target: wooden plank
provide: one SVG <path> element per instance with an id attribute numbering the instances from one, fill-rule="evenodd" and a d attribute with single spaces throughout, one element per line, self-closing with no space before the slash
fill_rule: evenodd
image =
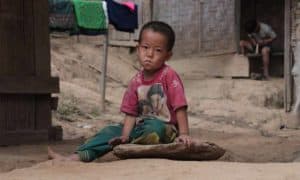
<path id="1" fill-rule="evenodd" d="M 162 144 L 152 145 L 125 144 L 117 146 L 113 149 L 114 154 L 122 159 L 133 158 L 165 158 L 177 160 L 214 160 L 218 159 L 224 155 L 226 151 L 224 149 L 213 143 L 207 142 L 198 142 L 194 141 L 191 145 L 191 147 L 187 147 L 186 145 L 179 143 Z"/>
<path id="2" fill-rule="evenodd" d="M 235 36 L 236 40 L 236 49 L 238 53 L 240 49 L 240 44 L 241 36 L 240 38 L 241 33 L 241 29 L 240 31 L 241 25 L 241 0 L 235 0 L 235 30 L 236 38 Z"/>
<path id="3" fill-rule="evenodd" d="M 28 0 L 23 2 L 24 15 L 24 24 L 23 31 L 19 33 L 21 33 L 23 37 L 24 41 L 24 42 L 21 52 L 22 50 L 24 51 L 24 55 L 22 58 L 18 59 L 18 61 L 16 65 L 17 67 L 17 71 L 21 71 L 16 73 L 17 74 L 27 75 L 26 76 L 35 74 L 35 63 L 34 36 L 34 31 L 33 27 L 34 23 L 33 14 L 33 0 Z M 16 49 L 16 51 L 21 51 L 18 49 Z"/>
<path id="4" fill-rule="evenodd" d="M 59 98 L 57 97 L 51 97 L 50 104 L 51 110 L 57 110 L 58 106 L 58 104 Z"/>
<path id="5" fill-rule="evenodd" d="M 235 54 L 231 59 L 227 59 L 223 60 L 223 70 L 224 72 L 223 77 L 249 77 L 249 73 L 250 65 L 247 57 Z"/>
<path id="6" fill-rule="evenodd" d="M 15 102 L 11 103 L 11 105 L 12 109 L 9 109 L 8 112 L 15 115 L 13 115 L 15 122 L 14 126 L 16 130 L 16 131 L 23 130 L 34 130 L 35 126 L 35 118 L 34 114 L 35 110 L 35 99 L 33 95 L 25 95 L 27 96 L 21 95 L 15 95 L 16 99 Z"/>
<path id="7" fill-rule="evenodd" d="M 110 38 L 110 39 L 115 40 L 129 41 L 130 39 L 130 33 L 124 32 L 119 31 L 114 28 L 111 28 L 110 35 L 111 33 Z"/>
<path id="8" fill-rule="evenodd" d="M 188 63 L 181 63 L 179 62 L 174 64 L 173 63 L 174 67 L 180 68 L 181 66 L 182 70 L 181 73 L 184 74 L 184 78 L 194 78 L 195 76 L 199 76 L 200 73 L 202 78 L 202 76 L 213 77 L 249 77 L 249 62 L 247 57 L 238 55 L 235 53 L 231 53 L 233 54 L 225 54 L 217 56 L 211 56 L 203 58 L 199 58 L 199 60 L 195 59 Z"/>
<path id="9" fill-rule="evenodd" d="M 291 50 L 290 46 L 291 40 L 291 0 L 285 0 L 285 8 L 284 27 L 284 76 L 285 86 L 284 101 L 285 111 L 287 112 L 291 111 L 292 99 L 292 86 L 291 67 L 292 61 L 291 54 Z"/>
<path id="10" fill-rule="evenodd" d="M 158 1 L 153 1 L 152 6 L 152 20 L 157 20 L 160 18 L 158 16 L 161 10 L 161 8 Z"/>
<path id="11" fill-rule="evenodd" d="M 48 130 L 51 125 L 51 113 L 50 102 L 51 98 L 50 93 L 59 93 L 59 78 L 50 78 L 50 47 L 48 27 L 48 0 L 0 0 L 0 64 L 0 123 L 0 144 L 14 144 L 30 142 L 43 141 L 48 140 Z"/>
<path id="12" fill-rule="evenodd" d="M 0 85 L 1 83 L 0 89 L 0 93 L 4 94 L 8 93 L 9 94 L 37 94 L 58 93 L 59 91 L 59 78 L 55 77 L 48 78 L 34 77 L 17 77 L 19 76 L 11 77 L 1 77 L 0 75 Z"/>
<path id="13" fill-rule="evenodd" d="M 24 0 L 17 0 L 7 1 L 7 0 L 2 2 L 0 16 L 0 58 L 0 75 L 9 75 L 20 74 L 24 75 L 27 74 L 32 73 L 32 69 L 30 67 L 32 63 L 31 59 L 28 59 L 28 63 L 26 58 L 28 58 L 31 51 L 28 49 L 27 45 L 31 46 L 30 45 L 30 35 L 26 36 L 24 34 L 25 28 L 26 30 L 25 23 L 29 12 L 24 10 Z"/>
<path id="14" fill-rule="evenodd" d="M 5 102 L 1 96 L 0 94 L 0 103 L 1 101 L 0 106 L 0 137 L 4 135 L 3 134 L 5 131 L 6 127 L 6 123 L 4 119 L 5 119 L 5 110 L 4 108 L 6 107 L 5 103 L 2 102 Z"/>
<path id="15" fill-rule="evenodd" d="M 201 52 L 203 48 L 203 40 L 202 42 L 203 38 L 204 35 L 203 32 L 204 34 L 203 29 L 204 20 L 203 22 L 204 12 L 204 3 L 202 0 L 198 2 L 198 5 L 200 10 L 198 18 L 199 20 L 198 19 L 199 23 L 198 30 L 199 33 L 197 45 L 198 46 L 197 49 L 200 53 Z"/>
<path id="16" fill-rule="evenodd" d="M 0 114 L 0 120 L 2 124 L 1 129 L 3 131 L 9 131 L 28 130 L 34 130 L 35 128 L 35 122 L 34 124 L 35 117 L 34 113 L 35 111 L 35 99 L 33 95 L 14 95 L 10 94 L 8 95 L 0 95 L 0 105 L 1 109 Z"/>
<path id="17" fill-rule="evenodd" d="M 109 43 L 110 46 L 116 46 L 131 47 L 136 47 L 138 43 L 137 41 L 123 41 L 111 40 Z"/>
<path id="18" fill-rule="evenodd" d="M 252 58 L 262 57 L 262 54 L 258 53 L 260 54 L 250 53 L 246 55 L 247 57 Z M 272 55 L 270 56 L 274 56 L 272 57 L 277 56 L 284 56 L 284 53 L 282 52 L 275 52 L 270 54 Z"/>
<path id="19" fill-rule="evenodd" d="M 35 119 L 36 125 L 35 123 L 36 130 L 45 130 L 45 128 L 48 132 L 48 130 L 51 126 L 51 105 L 50 107 L 51 95 L 49 94 L 45 94 L 47 95 L 36 95 L 35 98 L 36 102 L 35 111 Z"/>
<path id="20" fill-rule="evenodd" d="M 27 131 L 9 132 L 4 132 L 0 137 L 0 145 L 11 145 L 26 144 L 40 142 L 45 141 L 43 142 L 48 141 L 48 130 L 36 130 L 32 131 Z"/>
<path id="21" fill-rule="evenodd" d="M 152 17 L 153 13 L 152 15 L 153 5 L 153 0 L 142 0 L 141 3 L 142 1 L 141 5 L 142 3 L 142 18 L 140 26 L 147 22 L 152 20 Z"/>
<path id="22" fill-rule="evenodd" d="M 142 26 L 143 26 L 144 22 L 148 22 L 145 20 L 144 19 L 144 10 L 146 9 L 145 4 L 146 6 L 145 2 L 150 0 L 134 0 L 134 1 L 138 6 L 138 29 L 135 30 L 135 32 L 130 34 L 131 35 L 130 39 L 133 40 L 138 40 L 139 33 Z"/>
<path id="23" fill-rule="evenodd" d="M 49 22 L 48 5 L 48 1 L 46 0 L 33 0 L 34 23 L 35 45 L 35 58 L 36 70 L 35 74 L 38 76 L 46 77 L 50 77 L 50 50 L 49 31 L 48 26 Z"/>

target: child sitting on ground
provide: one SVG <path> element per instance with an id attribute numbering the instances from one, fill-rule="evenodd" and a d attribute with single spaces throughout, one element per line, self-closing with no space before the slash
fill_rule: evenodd
<path id="1" fill-rule="evenodd" d="M 166 23 L 157 21 L 153 21 L 144 25 L 141 30 L 139 37 L 139 42 L 137 48 L 138 58 L 142 68 L 132 79 L 124 95 L 121 107 L 121 111 L 126 114 L 123 124 L 107 126 L 94 136 L 87 141 L 77 149 L 75 153 L 67 157 L 61 155 L 48 148 L 49 159 L 78 160 L 76 161 L 90 162 L 112 150 L 114 146 L 125 143 L 146 144 L 170 143 L 174 141 L 186 144 L 187 146 L 191 146 L 192 140 L 189 134 L 187 111 L 187 105 L 183 85 L 179 76 L 171 67 L 164 63 L 172 57 L 172 51 L 175 41 L 175 34 L 172 28 Z"/>

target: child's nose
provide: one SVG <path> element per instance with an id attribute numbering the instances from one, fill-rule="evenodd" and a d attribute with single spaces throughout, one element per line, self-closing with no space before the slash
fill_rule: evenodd
<path id="1" fill-rule="evenodd" d="M 153 56 L 154 50 L 153 48 L 148 48 L 147 51 L 147 56 Z"/>

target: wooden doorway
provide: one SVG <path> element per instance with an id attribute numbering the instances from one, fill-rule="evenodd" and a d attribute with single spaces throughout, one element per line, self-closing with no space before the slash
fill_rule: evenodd
<path id="1" fill-rule="evenodd" d="M 292 83 L 291 70 L 292 66 L 291 49 L 291 0 L 235 0 L 236 12 L 236 35 L 237 45 L 239 45 L 239 41 L 245 37 L 245 31 L 243 30 L 243 26 L 246 20 L 245 17 L 250 16 L 255 17 L 259 20 L 269 22 L 276 32 L 279 37 L 277 39 L 274 46 L 275 50 L 280 50 L 284 53 L 282 66 L 280 68 L 282 69 L 284 77 L 284 101 L 285 111 L 288 112 L 291 110 L 292 104 Z"/>
<path id="2" fill-rule="evenodd" d="M 44 0 L 0 0 L 0 85 L 0 145 L 21 144 L 48 140 L 51 127 L 51 101 L 52 103 L 51 93 L 59 93 L 59 79 L 51 77 L 48 23 L 48 1 Z"/>
<path id="3" fill-rule="evenodd" d="M 244 27 L 246 22 L 252 19 L 256 19 L 260 22 L 266 23 L 271 26 L 274 31 L 276 32 L 277 36 L 276 40 L 272 44 L 272 54 L 270 59 L 270 63 L 269 67 L 270 75 L 274 77 L 284 77 L 284 38 L 285 34 L 284 25 L 284 14 L 285 10 L 284 6 L 285 2 L 284 0 L 241 0 L 240 3 L 239 14 L 240 12 L 239 27 L 240 30 L 239 35 L 240 39 L 248 39 L 248 37 Z M 262 73 L 262 64 L 261 57 L 255 58 L 250 58 L 250 72 Z"/>
<path id="4" fill-rule="evenodd" d="M 284 47 L 284 11 L 285 13 L 284 7 L 285 1 L 283 0 L 241 0 L 240 6 L 240 30 L 241 28 L 240 35 L 241 39 L 243 39 L 247 38 L 247 35 L 244 29 L 244 25 L 248 19 L 256 19 L 261 22 L 263 22 L 271 26 L 275 32 L 276 32 L 277 36 L 276 40 L 272 43 L 272 47 L 273 51 L 283 51 Z"/>

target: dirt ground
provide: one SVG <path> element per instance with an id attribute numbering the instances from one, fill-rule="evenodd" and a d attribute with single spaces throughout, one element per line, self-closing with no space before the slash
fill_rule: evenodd
<path id="1" fill-rule="evenodd" d="M 133 49 L 129 49 L 113 47 L 109 51 L 107 92 L 105 113 L 99 110 L 100 100 L 100 75 L 102 52 L 98 39 L 83 37 L 79 39 L 52 35 L 51 42 L 52 75 L 60 77 L 60 89 L 58 110 L 53 113 L 53 125 L 60 125 L 63 129 L 63 141 L 28 145 L 0 147 L 0 179 L 142 179 L 180 179 L 184 178 L 191 179 L 295 179 L 300 176 L 299 170 L 300 152 L 300 130 L 287 128 L 289 122 L 283 108 L 283 88 L 284 84 L 282 78 L 273 78 L 268 81 L 259 81 L 247 79 L 217 78 L 211 76 L 203 69 L 209 62 L 233 57 L 235 55 L 226 55 L 211 57 L 203 57 L 196 55 L 185 57 L 175 57 L 168 63 L 177 70 L 183 80 L 189 105 L 189 123 L 192 136 L 203 141 L 211 141 L 227 150 L 222 158 L 213 162 L 179 161 L 156 159 L 119 160 L 110 153 L 94 163 L 75 163 L 51 161 L 47 161 L 47 146 L 51 145 L 57 152 L 64 154 L 72 153 L 77 146 L 104 126 L 110 123 L 121 122 L 123 116 L 119 111 L 119 107 L 126 85 L 139 66 Z"/>

